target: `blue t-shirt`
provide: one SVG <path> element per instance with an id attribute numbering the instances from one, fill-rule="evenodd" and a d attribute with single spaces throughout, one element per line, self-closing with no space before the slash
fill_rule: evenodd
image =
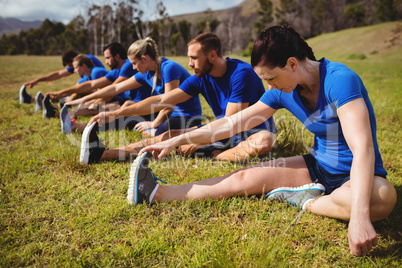
<path id="1" fill-rule="evenodd" d="M 143 85 L 143 86 L 134 90 L 126 91 L 126 96 L 136 102 L 138 102 L 145 99 L 151 95 L 152 88 L 147 85 Z M 132 63 L 131 63 L 128 58 L 120 70 L 120 77 L 130 78 L 131 77 L 135 75 L 138 71 L 134 69 Z"/>
<path id="2" fill-rule="evenodd" d="M 95 56 L 88 54 L 85 55 L 88 56 L 92 61 L 96 67 L 99 67 L 104 68 L 104 66 L 99 59 L 98 60 Z M 72 73 L 74 73 L 74 68 L 73 68 L 69 66 L 65 69 L 69 72 Z"/>
<path id="3" fill-rule="evenodd" d="M 165 84 L 178 79 L 180 80 L 180 84 L 190 76 L 187 70 L 179 64 L 171 60 L 162 57 L 161 70 L 161 84 L 159 85 L 157 84 L 154 90 L 156 94 L 160 95 L 164 93 L 164 88 Z M 200 101 L 198 96 L 195 96 L 184 102 L 176 105 L 174 110 L 171 115 L 177 117 L 201 117 L 201 106 Z M 154 71 L 149 71 L 143 74 L 139 72 L 135 74 L 135 78 L 139 83 L 143 85 L 148 84 L 152 89 L 153 85 L 153 81 Z"/>
<path id="4" fill-rule="evenodd" d="M 121 70 L 119 69 L 114 69 L 110 71 L 105 75 L 105 78 L 112 82 L 112 83 L 115 82 L 120 75 Z M 120 97 L 126 99 L 130 98 L 130 91 L 126 91 L 116 95 L 116 97 Z"/>
<path id="5" fill-rule="evenodd" d="M 122 69 L 114 69 L 108 72 L 105 77 L 109 80 L 109 81 L 114 82 L 120 77 L 130 78 L 131 77 L 138 71 L 133 69 L 133 66 L 131 62 L 127 59 L 121 68 Z M 147 85 L 141 87 L 134 90 L 131 90 L 123 92 L 115 96 L 120 97 L 126 99 L 130 99 L 135 101 L 138 102 L 150 96 L 151 96 L 151 88 Z"/>
<path id="6" fill-rule="evenodd" d="M 135 70 L 134 70 L 133 66 L 129 59 L 126 59 L 125 63 L 123 65 L 120 70 L 120 76 L 122 77 L 129 78 L 133 76 L 137 72 L 139 71 Z"/>
<path id="7" fill-rule="evenodd" d="M 376 135 L 376 122 L 373 108 L 368 96 L 367 91 L 362 81 L 358 75 L 350 69 L 341 63 L 331 62 L 324 58 L 320 60 L 320 86 L 319 97 L 313 113 L 307 110 L 301 100 L 298 92 L 298 88 L 287 94 L 276 89 L 266 92 L 261 99 L 262 102 L 275 109 L 286 108 L 303 123 L 306 128 L 314 134 L 314 145 L 311 153 L 322 166 L 329 172 L 333 174 L 346 174 L 350 173 L 353 156 L 345 140 L 337 113 L 337 109 L 343 105 L 357 98 L 363 98 L 366 104 L 369 115 L 375 154 L 375 174 L 382 175 L 388 174 L 383 167 L 382 159 L 378 147 Z"/>
<path id="8" fill-rule="evenodd" d="M 194 74 L 178 87 L 186 93 L 193 96 L 203 95 L 210 106 L 216 118 L 221 118 L 225 117 L 226 108 L 229 102 L 232 103 L 248 103 L 252 105 L 258 101 L 265 91 L 262 81 L 257 75 L 252 68 L 251 65 L 240 60 L 227 58 L 227 69 L 225 73 L 222 77 L 212 77 L 209 73 L 202 77 L 198 77 Z M 275 134 L 277 131 L 273 118 L 272 117 L 256 128 L 266 128 Z"/>
<path id="9" fill-rule="evenodd" d="M 100 67 L 93 67 L 91 70 L 91 75 L 90 77 L 86 75 L 85 75 L 79 80 L 78 84 L 80 84 L 84 82 L 92 80 L 96 80 L 97 79 L 105 76 L 108 74 L 108 70 L 105 69 Z"/>
<path id="10" fill-rule="evenodd" d="M 120 72 L 120 69 L 114 69 L 110 71 L 105 75 L 105 78 L 109 80 L 109 81 L 113 83 L 119 76 Z"/>

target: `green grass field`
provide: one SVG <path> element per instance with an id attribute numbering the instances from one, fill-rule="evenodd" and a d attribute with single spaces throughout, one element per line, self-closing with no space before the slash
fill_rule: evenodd
<path id="1" fill-rule="evenodd" d="M 402 267 L 402 202 L 400 197 L 392 214 L 385 220 L 373 223 L 379 236 L 379 245 L 366 256 L 359 258 L 349 254 L 346 222 L 301 212 L 285 204 L 265 202 L 260 196 L 236 197 L 221 201 L 193 201 L 165 203 L 132 207 L 126 201 L 130 162 L 107 162 L 86 166 L 78 164 L 80 133 L 66 136 L 61 133 L 59 120 L 43 120 L 41 113 L 36 113 L 33 105 L 19 105 L 18 91 L 22 83 L 62 67 L 60 57 L 20 56 L 0 56 L 0 220 L 0 267 L 32 266 L 37 267 L 153 267 L 157 266 L 188 267 L 257 267 L 285 266 Z M 401 141 L 402 108 L 402 47 L 397 39 L 390 47 L 385 41 L 402 26 L 400 22 L 342 31 L 317 37 L 308 41 L 318 56 L 345 63 L 361 76 L 367 88 L 375 110 L 378 126 L 378 140 L 389 179 L 402 197 Z M 151 166 L 155 174 L 174 185 L 225 174 L 238 169 L 244 165 L 202 159 L 182 158 L 177 156 L 161 162 L 152 162 Z M 296 155 L 308 152 L 313 138 L 288 112 L 280 111 L 275 115 L 278 128 L 278 146 L 269 157 Z M 135 142 L 141 138 L 138 134 L 128 131 L 113 131 L 101 135 L 109 147 Z M 37 85 L 29 93 L 55 91 L 72 85 L 79 79 L 74 75 L 66 79 Z M 187 57 L 173 58 L 187 68 Z M 208 119 L 212 114 L 203 101 L 204 112 Z M 357 57 L 350 59 L 351 54 L 365 54 L 364 60 Z"/>

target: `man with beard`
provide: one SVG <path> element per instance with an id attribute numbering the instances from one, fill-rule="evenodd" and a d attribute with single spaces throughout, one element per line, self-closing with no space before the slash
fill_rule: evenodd
<path id="1" fill-rule="evenodd" d="M 177 88 L 165 94 L 150 97 L 133 105 L 113 111 L 99 113 L 89 121 L 86 132 L 88 136 L 86 148 L 91 152 L 96 152 L 97 157 L 96 161 L 103 160 L 114 160 L 136 156 L 140 150 L 144 147 L 197 128 L 174 130 L 164 133 L 156 137 L 115 149 L 99 149 L 98 139 L 95 131 L 97 123 L 102 124 L 112 121 L 121 116 L 142 115 L 158 111 L 169 106 L 173 106 L 201 94 L 209 104 L 216 118 L 226 117 L 234 114 L 257 102 L 265 91 L 262 81 L 257 75 L 249 64 L 239 60 L 222 57 L 220 39 L 213 33 L 202 33 L 188 43 L 189 65 L 196 74 L 188 78 Z M 272 117 L 262 124 L 251 130 L 239 133 L 234 130 L 233 137 L 208 146 L 193 144 L 180 147 L 180 151 L 185 155 L 189 155 L 201 153 L 218 160 L 237 161 L 243 161 L 250 157 L 265 155 L 270 150 L 275 139 L 276 128 Z"/>

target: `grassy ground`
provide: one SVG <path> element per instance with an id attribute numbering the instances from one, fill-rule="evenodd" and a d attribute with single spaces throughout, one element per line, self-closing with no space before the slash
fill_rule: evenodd
<path id="1" fill-rule="evenodd" d="M 60 57 L 4 56 L 0 58 L 0 182 L 0 267 L 31 266 L 87 266 L 149 267 L 158 266 L 188 266 L 192 267 L 211 266 L 237 267 L 286 266 L 357 266 L 400 267 L 402 263 L 402 203 L 399 199 L 393 212 L 387 219 L 374 224 L 379 236 L 379 245 L 365 257 L 357 258 L 349 254 L 347 239 L 347 223 L 302 212 L 284 204 L 266 202 L 260 196 L 236 197 L 221 201 L 180 202 L 132 207 L 126 203 L 130 162 L 108 162 L 85 167 L 78 163 L 80 134 L 65 136 L 60 132 L 59 120 L 43 120 L 40 113 L 35 113 L 33 105 L 18 105 L 18 90 L 23 82 L 61 67 Z M 390 180 L 397 189 L 398 195 L 402 196 L 401 159 L 401 120 L 402 48 L 395 46 L 370 54 L 363 60 L 347 60 L 350 54 L 363 54 L 361 47 L 351 48 L 356 41 L 334 44 L 333 40 L 358 36 L 369 39 L 366 35 L 372 27 L 345 31 L 320 37 L 309 41 L 319 56 L 328 55 L 329 60 L 339 60 L 354 69 L 361 76 L 367 87 L 377 115 L 379 145 Z M 150 163 L 155 173 L 173 185 L 221 175 L 239 169 L 242 165 L 199 159 L 172 158 L 165 161 Z M 277 157 L 307 153 L 313 137 L 287 112 L 280 111 L 275 118 L 279 128 L 277 148 L 269 157 Z M 110 147 L 137 141 L 142 137 L 132 131 L 107 132 L 102 136 Z M 41 84 L 28 92 L 35 94 L 39 90 L 45 92 L 61 89 L 76 82 L 78 78 L 74 75 L 56 82 Z M 381 33 L 394 30 L 397 24 L 385 25 L 376 31 Z M 204 111 L 207 117 L 212 117 L 210 109 L 203 103 Z M 174 58 L 186 67 L 187 58 Z M 340 50 L 334 52 L 333 46 Z"/>

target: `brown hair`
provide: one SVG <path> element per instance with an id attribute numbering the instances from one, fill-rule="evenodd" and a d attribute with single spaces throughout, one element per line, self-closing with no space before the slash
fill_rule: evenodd
<path id="1" fill-rule="evenodd" d="M 78 62 L 78 65 L 81 66 L 84 64 L 89 68 L 91 68 L 95 67 L 95 66 L 91 59 L 87 56 L 83 54 L 81 54 L 77 55 L 74 59 L 73 62 Z"/>
<path id="2" fill-rule="evenodd" d="M 294 57 L 301 61 L 307 58 L 315 61 L 316 59 L 311 48 L 301 36 L 291 26 L 273 26 L 267 28 L 261 32 L 255 41 L 252 51 L 251 60 L 251 64 L 253 67 L 260 65 L 268 66 L 272 68 L 278 67 L 283 68 L 287 63 L 288 58 Z"/>
<path id="3" fill-rule="evenodd" d="M 218 36 L 211 32 L 206 32 L 198 35 L 187 44 L 187 46 L 189 46 L 196 43 L 200 43 L 201 44 L 201 48 L 204 54 L 206 55 L 212 50 L 216 51 L 218 57 L 222 57 L 222 54 L 221 43 L 218 37 Z"/>
<path id="4" fill-rule="evenodd" d="M 73 60 L 78 54 L 78 53 L 72 50 L 67 50 L 63 52 L 62 56 L 62 60 L 63 66 L 65 66 L 71 64 Z"/>

